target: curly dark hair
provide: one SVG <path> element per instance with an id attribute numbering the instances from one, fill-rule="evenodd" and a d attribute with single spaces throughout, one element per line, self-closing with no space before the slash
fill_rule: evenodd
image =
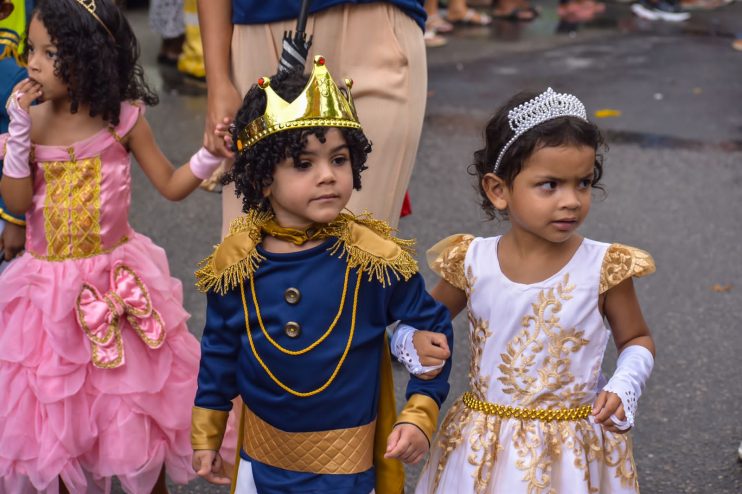
<path id="1" fill-rule="evenodd" d="M 58 51 L 54 73 L 67 85 L 73 114 L 77 112 L 80 105 L 88 105 L 91 117 L 99 116 L 113 125 L 119 124 L 121 102 L 138 100 L 148 105 L 158 104 L 158 97 L 145 81 L 142 68 L 138 62 L 140 50 L 137 40 L 126 18 L 112 0 L 95 0 L 95 12 L 101 23 L 75 0 L 39 0 L 29 19 L 39 19 L 44 25 Z M 22 56 L 25 61 L 28 57 L 27 46 Z"/>
<path id="2" fill-rule="evenodd" d="M 600 183 L 603 173 L 603 153 L 608 148 L 601 133 L 596 124 L 572 117 L 560 117 L 537 125 L 518 138 L 506 151 L 499 166 L 497 174 L 508 186 L 512 186 L 514 180 L 521 171 L 526 160 L 536 151 L 545 147 L 556 147 L 565 145 L 576 146 L 586 146 L 595 150 L 596 154 L 592 187 L 603 191 Z M 530 92 L 522 92 L 517 94 L 499 108 L 487 124 L 484 131 L 485 147 L 474 152 L 474 161 L 469 167 L 469 173 L 477 178 L 482 208 L 489 219 L 508 219 L 507 211 L 499 211 L 492 204 L 486 194 L 482 185 L 482 180 L 486 174 L 491 173 L 501 150 L 513 135 L 508 119 L 508 111 L 536 97 L 540 93 Z"/>
<path id="3" fill-rule="evenodd" d="M 236 157 L 233 167 L 222 179 L 223 184 L 234 182 L 236 195 L 242 197 L 243 212 L 257 207 L 262 210 L 270 210 L 270 204 L 264 199 L 263 190 L 272 183 L 276 165 L 285 159 L 292 158 L 296 166 L 299 164 L 301 154 L 307 144 L 308 137 L 313 134 L 320 142 L 325 143 L 325 134 L 329 127 L 310 127 L 310 128 L 286 130 L 268 136 L 240 152 L 235 149 Z M 371 152 L 371 144 L 361 129 L 339 128 L 348 146 L 351 162 L 354 189 L 361 190 L 361 172 L 366 169 L 367 154 Z M 238 132 L 265 112 L 266 102 L 265 93 L 256 83 L 247 93 L 234 121 L 233 142 L 237 142 Z M 285 100 L 292 101 L 302 93 L 308 81 L 308 77 L 299 71 L 281 72 L 270 78 L 270 87 Z"/>

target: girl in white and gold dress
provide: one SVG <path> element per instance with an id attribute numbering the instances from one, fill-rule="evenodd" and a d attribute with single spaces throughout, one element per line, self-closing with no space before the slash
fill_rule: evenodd
<path id="1" fill-rule="evenodd" d="M 650 254 L 629 246 L 597 242 L 579 236 L 576 231 L 589 212 L 592 188 L 598 186 L 602 173 L 602 139 L 597 128 L 587 120 L 584 106 L 574 96 L 554 93 L 551 89 L 539 95 L 517 95 L 488 122 L 485 148 L 475 153 L 475 164 L 481 181 L 482 207 L 492 218 L 498 215 L 510 221 L 510 229 L 503 236 L 480 238 L 457 234 L 440 242 L 428 252 L 431 268 L 443 278 L 431 293 L 455 315 L 467 307 L 470 326 L 471 359 L 468 391 L 454 403 L 443 422 L 417 487 L 417 493 L 598 494 L 639 492 L 628 429 L 633 425 L 636 403 L 653 364 L 654 344 L 635 295 L 632 279 L 655 271 Z M 607 384 L 601 373 L 602 358 L 611 334 L 620 353 L 616 371 Z M 429 355 L 423 347 L 417 349 L 421 357 Z"/>

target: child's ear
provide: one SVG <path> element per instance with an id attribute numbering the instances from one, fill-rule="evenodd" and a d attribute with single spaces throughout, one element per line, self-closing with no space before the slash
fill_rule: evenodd
<path id="1" fill-rule="evenodd" d="M 508 203 L 508 188 L 503 179 L 493 173 L 487 173 L 482 179 L 482 187 L 489 200 L 496 209 L 501 210 L 506 210 Z"/>

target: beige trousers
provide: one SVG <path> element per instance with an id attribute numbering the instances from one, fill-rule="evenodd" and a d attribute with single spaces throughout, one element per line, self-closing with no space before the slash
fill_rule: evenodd
<path id="1" fill-rule="evenodd" d="M 342 5 L 331 8 L 309 17 L 306 32 L 314 35 L 310 58 L 317 54 L 325 55 L 330 72 L 337 81 L 347 77 L 354 79 L 353 96 L 360 121 L 374 148 L 367 162 L 368 169 L 362 173 L 362 189 L 353 193 L 347 208 L 356 213 L 367 210 L 396 227 L 404 196 L 412 171 L 421 133 L 427 94 L 427 66 L 425 48 L 421 29 L 414 21 L 394 6 L 383 2 L 361 5 Z M 232 43 L 232 71 L 235 85 L 243 96 L 260 76 L 270 76 L 276 72 L 280 55 L 283 31 L 295 29 L 295 20 L 258 25 L 235 25 Z M 223 189 L 223 234 L 227 233 L 229 222 L 241 213 L 241 200 L 235 197 L 233 184 Z"/>

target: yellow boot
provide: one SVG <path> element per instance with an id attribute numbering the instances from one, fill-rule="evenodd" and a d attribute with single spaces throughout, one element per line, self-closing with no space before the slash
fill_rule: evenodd
<path id="1" fill-rule="evenodd" d="M 184 0 L 184 7 L 185 33 L 185 39 L 182 52 L 178 60 L 178 70 L 182 73 L 197 79 L 205 80 L 205 70 L 201 38 L 197 12 L 197 0 Z"/>

